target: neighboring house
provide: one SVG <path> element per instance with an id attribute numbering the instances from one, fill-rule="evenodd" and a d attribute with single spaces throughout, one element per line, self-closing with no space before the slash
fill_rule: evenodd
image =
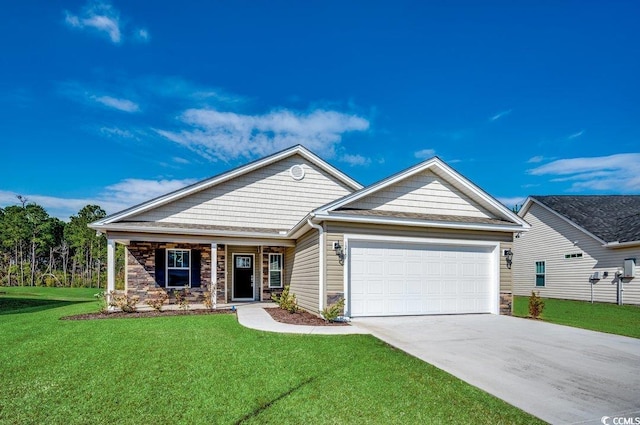
<path id="1" fill-rule="evenodd" d="M 532 290 L 539 292 L 542 297 L 583 300 L 591 300 L 592 289 L 594 301 L 633 304 L 640 304 L 640 271 L 636 265 L 640 258 L 640 196 L 607 195 L 601 196 L 529 196 L 519 213 L 531 226 L 531 230 L 515 238 L 513 262 L 514 294 L 519 295 L 530 295 Z"/>
<path id="2" fill-rule="evenodd" d="M 126 246 L 126 292 L 144 299 L 159 291 L 188 287 L 196 296 L 213 289 L 219 303 L 266 300 L 288 284 L 303 309 L 316 313 L 343 297 L 346 301 L 345 314 L 349 316 L 368 316 L 500 312 L 509 313 L 511 308 L 511 274 L 505 263 L 504 250 L 511 248 L 514 234 L 528 229 L 526 222 L 437 158 L 433 158 L 365 188 L 303 147 L 296 146 L 112 215 L 89 225 L 108 238 L 108 291 L 115 288 L 114 245 L 120 243 Z"/>

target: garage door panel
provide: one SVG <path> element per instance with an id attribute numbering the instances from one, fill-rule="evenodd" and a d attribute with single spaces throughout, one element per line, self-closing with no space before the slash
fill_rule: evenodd
<path id="1" fill-rule="evenodd" d="M 491 299 L 491 253 L 494 248 L 470 246 L 450 246 L 371 241 L 351 241 L 349 247 L 350 277 L 349 275 L 351 316 L 369 316 L 470 313 L 490 312 L 492 304 Z"/>

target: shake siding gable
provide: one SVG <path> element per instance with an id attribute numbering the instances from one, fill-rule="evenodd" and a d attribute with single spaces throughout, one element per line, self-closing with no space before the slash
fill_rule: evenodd
<path id="1" fill-rule="evenodd" d="M 617 303 L 617 287 L 615 279 L 615 272 L 622 267 L 624 258 L 640 258 L 640 248 L 610 249 L 603 247 L 601 243 L 546 209 L 534 203 L 523 218 L 531 224 L 532 229 L 514 240 L 513 274 L 514 278 L 514 294 L 526 296 L 531 294 L 532 290 L 538 292 L 543 297 L 580 300 L 589 301 L 591 296 L 591 284 L 588 278 L 595 272 L 608 272 L 608 277 L 602 279 L 594 285 L 594 301 Z M 639 276 L 624 284 L 624 303 L 640 304 L 640 287 Z M 545 287 L 535 287 L 535 261 L 545 261 Z M 566 254 L 582 253 L 582 257 L 572 258 L 565 258 Z"/>
<path id="2" fill-rule="evenodd" d="M 472 217 L 492 218 L 493 216 L 452 185 L 429 170 L 426 170 L 413 176 L 409 177 L 345 206 L 351 208 L 413 213 L 448 215 Z"/>
<path id="3" fill-rule="evenodd" d="M 319 238 L 318 231 L 314 229 L 308 232 L 299 238 L 295 248 L 288 248 L 285 254 L 285 268 L 287 275 L 287 280 L 290 285 L 290 291 L 296 295 L 298 303 L 300 307 L 311 312 L 318 312 L 319 288 L 319 248 L 318 244 Z"/>
<path id="4" fill-rule="evenodd" d="M 162 206 L 126 219 L 133 221 L 144 221 L 242 227 L 288 230 L 312 210 L 352 192 L 352 190 L 310 162 L 298 155 L 294 155 L 277 162 Z M 294 165 L 303 165 L 305 176 L 300 180 L 292 179 L 289 170 Z"/>

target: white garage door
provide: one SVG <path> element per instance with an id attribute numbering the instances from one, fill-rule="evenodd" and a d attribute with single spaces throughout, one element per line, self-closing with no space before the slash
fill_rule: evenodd
<path id="1" fill-rule="evenodd" d="M 351 317 L 366 316 L 378 316 L 440 314 L 485 313 L 492 312 L 493 298 L 497 297 L 497 290 L 492 290 L 492 259 L 493 247 L 435 245 L 354 240 L 349 242 L 350 280 L 350 313 Z"/>

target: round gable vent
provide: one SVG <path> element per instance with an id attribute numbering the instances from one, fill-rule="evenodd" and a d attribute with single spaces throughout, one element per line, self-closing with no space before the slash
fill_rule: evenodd
<path id="1" fill-rule="evenodd" d="M 294 165 L 289 169 L 291 177 L 295 180 L 302 180 L 306 174 L 302 165 Z"/>

